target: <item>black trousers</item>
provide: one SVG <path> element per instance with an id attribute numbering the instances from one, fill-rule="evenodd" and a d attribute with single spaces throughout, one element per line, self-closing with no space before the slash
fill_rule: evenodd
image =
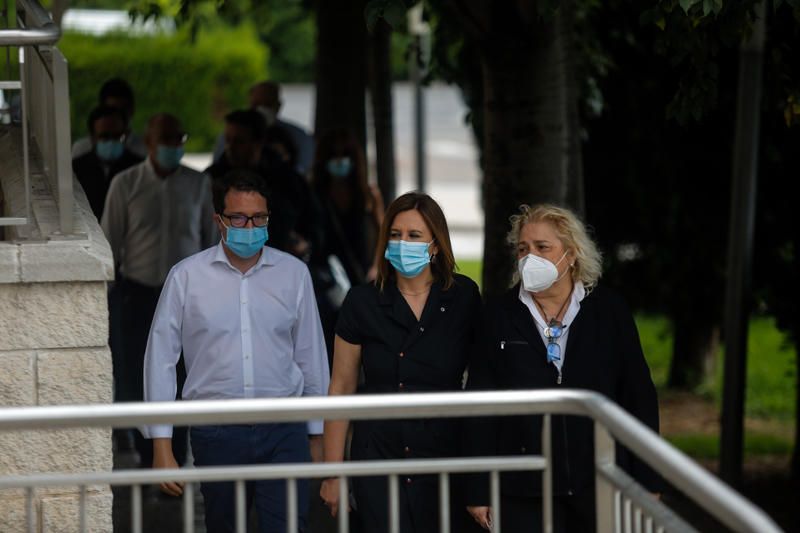
<path id="1" fill-rule="evenodd" d="M 144 357 L 152 321 L 161 291 L 161 287 L 150 287 L 122 277 L 115 283 L 110 300 L 111 322 L 112 335 L 116 334 L 118 338 L 111 341 L 115 368 L 114 373 L 118 388 L 114 400 L 120 402 L 143 402 L 143 387 Z M 177 462 L 181 465 L 185 462 L 187 449 L 187 428 L 177 426 L 173 431 L 172 447 Z M 138 430 L 134 430 L 134 441 L 141 460 L 141 466 L 152 467 L 152 442 L 144 438 Z M 177 399 L 179 399 L 186 375 L 182 356 L 177 367 Z"/>

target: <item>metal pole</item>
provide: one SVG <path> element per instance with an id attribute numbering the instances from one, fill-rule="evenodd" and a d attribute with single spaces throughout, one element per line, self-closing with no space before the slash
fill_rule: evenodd
<path id="1" fill-rule="evenodd" d="M 594 427 L 595 463 L 596 516 L 597 525 L 596 529 L 598 533 L 610 533 L 616 530 L 616 524 L 614 524 L 615 512 L 615 488 L 599 475 L 599 467 L 604 466 L 615 465 L 615 442 L 605 427 L 595 420 Z"/>
<path id="2" fill-rule="evenodd" d="M 410 32 L 414 38 L 410 59 L 409 70 L 413 88 L 415 164 L 417 183 L 417 190 L 425 192 L 427 181 L 425 147 L 426 143 L 425 104 L 422 80 L 425 74 L 426 66 L 429 55 L 429 27 L 423 20 L 421 3 L 408 10 L 408 24 Z"/>
<path id="3" fill-rule="evenodd" d="M 721 477 L 734 487 L 741 484 L 743 452 L 743 420 L 746 378 L 746 354 L 751 284 L 751 272 L 758 160 L 763 56 L 765 33 L 765 11 L 763 3 L 756 6 L 756 17 L 750 39 L 741 45 L 735 137 L 733 151 L 733 180 L 728 245 L 728 271 L 725 304 L 725 349 L 720 466 Z"/>

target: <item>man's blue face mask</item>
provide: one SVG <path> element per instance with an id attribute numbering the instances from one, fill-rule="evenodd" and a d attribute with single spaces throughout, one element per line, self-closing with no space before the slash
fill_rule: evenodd
<path id="1" fill-rule="evenodd" d="M 413 278 L 420 274 L 430 262 L 429 246 L 433 241 L 429 243 L 421 242 L 411 242 L 399 240 L 392 240 L 387 243 L 387 247 L 384 256 L 401 276 L 408 278 Z"/>
<path id="2" fill-rule="evenodd" d="M 157 144 L 156 161 L 158 166 L 167 171 L 171 171 L 177 169 L 184 154 L 184 150 L 183 146 L 173 146 Z"/>
<path id="3" fill-rule="evenodd" d="M 95 153 L 103 162 L 112 162 L 118 159 L 122 156 L 124 150 L 124 146 L 122 142 L 118 140 L 99 140 L 95 146 Z"/>
<path id="4" fill-rule="evenodd" d="M 224 243 L 234 254 L 243 259 L 249 259 L 258 253 L 264 246 L 268 239 L 268 231 L 267 227 L 238 228 L 225 225 L 227 236 L 224 239 Z"/>

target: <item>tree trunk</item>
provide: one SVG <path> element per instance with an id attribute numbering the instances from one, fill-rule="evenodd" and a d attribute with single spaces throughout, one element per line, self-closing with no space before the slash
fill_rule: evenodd
<path id="1" fill-rule="evenodd" d="M 317 31 L 316 97 L 315 134 L 320 135 L 333 128 L 350 128 L 365 148 L 366 142 L 365 89 L 366 85 L 366 23 L 364 17 L 365 0 L 354 0 L 346 2 L 335 2 L 323 0 L 317 0 L 315 4 Z"/>
<path id="2" fill-rule="evenodd" d="M 564 205 L 577 198 L 577 191 L 572 191 L 580 174 L 580 166 L 574 159 L 580 156 L 574 136 L 578 133 L 570 128 L 572 111 L 576 115 L 573 75 L 567 52 L 571 40 L 562 19 L 563 9 L 551 19 L 534 21 L 531 28 L 520 28 L 518 24 L 500 25 L 506 17 L 495 17 L 495 33 L 481 45 L 484 86 L 484 196 L 485 214 L 483 287 L 486 295 L 498 294 L 508 287 L 514 263 L 511 259 L 514 253 L 505 243 L 509 216 L 517 212 L 519 205 L 549 202 Z M 513 9 L 506 7 L 507 16 L 514 17 Z"/>
<path id="3" fill-rule="evenodd" d="M 392 83 L 391 60 L 391 44 L 392 28 L 382 18 L 376 25 L 369 41 L 369 81 L 376 152 L 376 164 L 377 182 L 385 203 L 391 202 L 396 196 L 395 161 L 394 149 Z"/>
<path id="4" fill-rule="evenodd" d="M 700 319 L 693 314 L 684 313 L 672 318 L 674 343 L 667 384 L 670 389 L 693 390 L 703 382 L 706 376 L 710 375 L 714 368 L 716 361 L 716 354 L 720 344 L 720 335 L 719 328 Z"/>
<path id="5" fill-rule="evenodd" d="M 51 15 L 55 24 L 60 27 L 65 11 L 69 8 L 70 0 L 53 0 L 51 7 Z"/>

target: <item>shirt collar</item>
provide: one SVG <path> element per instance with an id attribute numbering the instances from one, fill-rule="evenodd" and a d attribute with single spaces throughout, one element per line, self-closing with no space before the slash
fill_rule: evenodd
<path id="1" fill-rule="evenodd" d="M 586 297 L 586 291 L 582 281 L 575 281 L 568 306 L 562 320 L 563 324 L 570 325 L 580 310 L 580 302 Z M 534 301 L 530 292 L 526 291 L 521 282 L 519 285 L 519 300 L 528 307 L 537 324 L 542 328 L 546 327 L 545 320 Z"/>
<path id="2" fill-rule="evenodd" d="M 257 262 L 248 272 L 253 272 L 265 266 L 272 266 L 276 264 L 278 257 L 274 250 L 265 246 L 262 250 L 261 254 Z M 238 271 L 230 262 L 225 252 L 222 240 L 220 239 L 212 258 L 211 263 L 223 263 L 227 265 L 231 268 Z"/>

